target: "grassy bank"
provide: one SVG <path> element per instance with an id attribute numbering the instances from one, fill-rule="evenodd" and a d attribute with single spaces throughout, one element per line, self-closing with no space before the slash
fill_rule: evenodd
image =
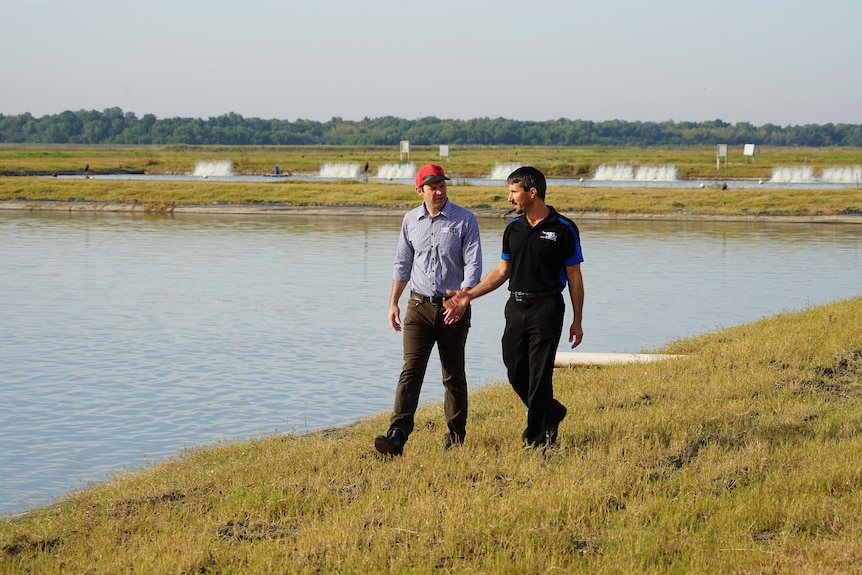
<path id="1" fill-rule="evenodd" d="M 297 181 L 272 178 L 272 182 L 157 181 L 130 181 L 99 179 L 100 172 L 145 172 L 150 174 L 191 173 L 199 161 L 231 161 L 236 174 L 269 174 L 277 163 L 284 172 L 316 173 L 324 163 L 370 164 L 371 174 L 382 164 L 396 164 L 402 161 L 397 149 L 386 147 L 330 147 L 308 146 L 259 147 L 51 146 L 4 146 L 0 149 L 0 179 L 0 201 L 30 203 L 33 209 L 50 207 L 47 202 L 75 202 L 80 209 L 86 203 L 114 203 L 118 209 L 139 209 L 143 211 L 171 211 L 188 206 L 237 207 L 246 206 L 318 206 L 407 208 L 416 204 L 416 196 L 408 186 L 382 183 Z M 815 169 L 858 166 L 862 151 L 848 148 L 762 148 L 755 161 L 741 155 L 741 150 L 731 151 L 726 168 L 716 169 L 714 147 L 648 148 L 626 147 L 501 147 L 475 146 L 453 150 L 450 159 L 442 162 L 452 177 L 451 196 L 459 203 L 473 209 L 506 212 L 506 187 L 467 186 L 464 179 L 489 174 L 496 164 L 530 163 L 544 170 L 549 176 L 588 177 L 601 165 L 676 166 L 680 179 L 708 180 L 716 183 L 705 188 L 619 188 L 553 187 L 549 189 L 548 201 L 562 211 L 585 215 L 598 214 L 616 216 L 643 215 L 729 217 L 841 217 L 852 221 L 862 215 L 862 187 L 827 190 L 735 188 L 734 178 L 769 179 L 773 168 L 807 166 Z M 440 162 L 438 146 L 413 147 L 410 163 Z M 50 174 L 54 172 L 82 174 L 81 179 L 60 179 L 26 176 L 20 174 Z M 82 177 L 86 165 L 94 179 Z"/>
<path id="2" fill-rule="evenodd" d="M 429 162 L 443 163 L 450 174 L 460 178 L 488 175 L 496 164 L 532 164 L 554 177 L 590 177 L 600 165 L 660 166 L 671 165 L 676 167 L 680 179 L 732 180 L 741 178 L 769 180 L 775 167 L 810 167 L 818 172 L 826 167 L 859 166 L 862 150 L 855 148 L 758 147 L 756 158 L 742 156 L 742 146 L 729 146 L 727 161 L 722 160 L 720 169 L 716 167 L 716 148 L 711 146 L 665 147 L 611 147 L 607 146 L 573 147 L 485 146 L 451 147 L 449 159 L 439 157 L 439 146 L 412 146 L 410 157 L 401 157 L 398 146 L 338 147 L 314 146 L 72 146 L 0 145 L 0 175 L 24 175 L 30 173 L 82 173 L 86 165 L 95 174 L 110 172 L 143 172 L 151 174 L 191 174 L 198 162 L 230 161 L 236 174 L 270 174 L 277 163 L 284 173 L 316 173 L 324 164 L 343 163 L 363 165 L 368 161 L 372 175 L 382 165 L 409 161 L 418 165 Z"/>
<path id="3" fill-rule="evenodd" d="M 417 205 L 417 197 L 413 189 L 406 185 L 350 182 L 320 182 L 280 181 L 271 183 L 191 181 L 128 181 L 104 179 L 62 179 L 31 177 L 0 177 L 0 202 L 16 202 L 19 208 L 36 209 L 57 208 L 48 202 L 74 203 L 78 206 L 60 206 L 61 209 L 81 209 L 85 203 L 116 204 L 116 209 L 137 209 L 143 211 L 171 211 L 184 206 L 208 206 L 212 207 L 271 206 L 375 207 L 401 209 Z M 742 189 L 731 186 L 726 190 L 715 188 L 612 188 L 550 187 L 547 200 L 559 210 L 582 215 L 601 214 L 616 216 L 646 215 L 650 216 L 793 217 L 840 217 L 862 221 L 862 188 L 819 190 Z M 503 214 L 509 209 L 506 187 L 468 186 L 455 181 L 450 188 L 450 197 L 456 202 L 469 208 Z"/>
<path id="4" fill-rule="evenodd" d="M 546 452 L 523 449 L 519 441 L 525 411 L 506 384 L 489 385 L 473 393 L 466 445 L 443 453 L 442 406 L 422 406 L 404 457 L 386 461 L 373 453 L 372 437 L 386 427 L 386 413 L 349 426 L 298 437 L 278 436 L 202 448 L 73 494 L 54 505 L 0 522 L 0 573 L 430 573 L 840 573 L 862 572 L 862 347 L 857 326 L 862 325 L 862 296 L 669 344 L 663 351 L 686 356 L 658 363 L 557 371 L 554 389 L 570 411 L 560 428 L 560 445 Z"/>

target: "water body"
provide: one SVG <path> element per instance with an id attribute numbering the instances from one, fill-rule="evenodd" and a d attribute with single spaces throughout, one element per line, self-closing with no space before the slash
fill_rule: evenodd
<path id="1" fill-rule="evenodd" d="M 187 447 L 288 432 L 302 433 L 389 411 L 401 361 L 401 337 L 391 330 L 386 319 L 399 217 L 297 216 L 234 216 L 0 212 L 0 452 L 0 515 L 48 503 L 64 493 L 117 471 L 173 455 Z M 586 261 L 583 267 L 587 293 L 582 351 L 629 352 L 651 351 L 673 340 L 755 320 L 765 316 L 858 295 L 862 262 L 862 225 L 699 222 L 622 222 L 580 221 Z M 468 343 L 468 376 L 474 385 L 505 379 L 499 348 L 505 291 L 501 289 L 475 302 L 473 326 Z M 482 219 L 485 271 L 497 264 L 504 220 Z M 431 358 L 422 400 L 442 400 L 438 362 Z"/>

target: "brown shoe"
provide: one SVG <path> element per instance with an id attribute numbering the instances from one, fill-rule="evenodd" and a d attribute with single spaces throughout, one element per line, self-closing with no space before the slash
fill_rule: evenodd
<path id="1" fill-rule="evenodd" d="M 380 435 L 375 438 L 375 447 L 377 451 L 385 455 L 398 456 L 403 454 L 403 447 L 406 442 L 406 438 L 404 432 L 399 428 L 391 428 L 386 435 Z"/>

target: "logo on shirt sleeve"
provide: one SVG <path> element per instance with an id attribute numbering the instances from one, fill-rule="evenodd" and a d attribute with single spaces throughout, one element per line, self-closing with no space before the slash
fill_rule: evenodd
<path id="1" fill-rule="evenodd" d="M 554 243 L 557 239 L 557 235 L 554 231 L 546 230 L 547 231 L 542 231 L 540 235 L 540 239 L 548 240 L 550 241 L 554 241 Z"/>

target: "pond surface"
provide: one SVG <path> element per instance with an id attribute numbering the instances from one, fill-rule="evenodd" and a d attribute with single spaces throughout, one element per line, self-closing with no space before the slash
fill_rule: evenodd
<path id="1" fill-rule="evenodd" d="M 48 503 L 67 491 L 109 476 L 113 472 L 170 456 L 187 447 L 287 432 L 303 433 L 390 410 L 401 361 L 401 340 L 386 322 L 392 262 L 401 217 L 141 215 L 84 213 L 0 212 L 0 461 L 0 515 Z M 580 221 L 585 258 L 585 339 L 578 351 L 631 352 L 651 351 L 673 340 L 859 294 L 862 262 L 862 226 L 764 223 L 622 222 Z M 473 385 L 505 379 L 499 347 L 505 289 L 476 300 L 468 344 L 468 376 Z M 485 271 L 497 264 L 504 221 L 482 219 Z M 432 355 L 422 402 L 442 401 L 438 361 Z"/>

